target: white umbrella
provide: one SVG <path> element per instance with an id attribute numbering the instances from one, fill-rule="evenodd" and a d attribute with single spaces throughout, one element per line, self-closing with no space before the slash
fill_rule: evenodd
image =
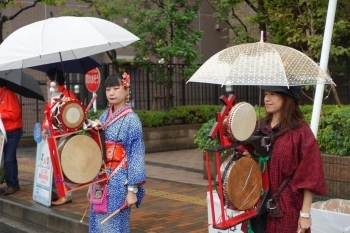
<path id="1" fill-rule="evenodd" d="M 8 36 L 0 46 L 0 70 L 5 70 L 29 67 L 81 58 L 118 48 L 124 47 L 140 39 L 127 30 L 114 23 L 99 18 L 89 17 L 84 17 L 62 16 L 36 22 L 23 27 L 17 30 Z"/>
<path id="2" fill-rule="evenodd" d="M 223 50 L 214 55 L 205 62 L 194 74 L 187 82 L 193 82 L 208 83 L 224 85 L 251 85 L 286 86 L 309 85 L 321 83 L 326 84 L 334 83 L 329 75 L 316 63 L 310 58 L 301 52 L 289 47 L 275 44 L 260 42 L 256 43 L 243 44 L 230 47 Z"/>

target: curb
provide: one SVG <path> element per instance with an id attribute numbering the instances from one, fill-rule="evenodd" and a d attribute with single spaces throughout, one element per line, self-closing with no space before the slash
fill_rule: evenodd
<path id="1" fill-rule="evenodd" d="M 79 217 L 77 215 L 66 212 L 61 211 L 48 208 L 39 204 L 35 204 L 31 203 L 21 200 L 10 197 L 8 197 L 5 199 L 0 198 L 0 213 L 7 215 L 14 218 L 20 219 L 23 221 L 47 228 L 53 231 L 67 233 L 65 232 L 76 233 L 84 233 L 88 232 L 88 223 L 78 221 Z"/>

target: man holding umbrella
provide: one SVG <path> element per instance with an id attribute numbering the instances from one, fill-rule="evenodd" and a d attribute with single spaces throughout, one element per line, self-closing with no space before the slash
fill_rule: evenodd
<path id="1" fill-rule="evenodd" d="M 50 91 L 52 95 L 53 98 L 56 93 L 58 97 L 61 93 L 65 96 L 63 98 L 77 99 L 74 93 L 71 91 L 65 88 L 64 84 L 65 82 L 65 78 L 63 72 L 55 68 L 51 69 L 46 73 L 47 77 L 47 86 L 50 87 Z M 58 197 L 57 191 L 55 186 L 55 182 L 53 181 L 52 201 L 51 204 L 54 205 L 61 205 L 72 202 L 72 194 L 73 193 L 69 192 L 66 197 Z M 45 141 L 47 136 L 48 130 L 47 131 L 48 126 L 48 119 L 45 118 L 42 127 L 42 137 Z M 52 98 L 49 101 L 49 103 L 52 104 Z"/>
<path id="2" fill-rule="evenodd" d="M 21 135 L 21 129 L 23 124 L 22 119 L 22 108 L 18 99 L 17 95 L 12 91 L 7 88 L 6 81 L 0 78 L 0 110 L 1 118 L 3 122 L 6 133 L 7 140 L 4 146 L 3 150 L 6 173 L 6 181 L 7 187 L 0 189 L 0 193 L 7 195 L 11 195 L 20 190 L 18 176 L 18 165 L 16 157 L 16 149 L 20 139 Z"/>

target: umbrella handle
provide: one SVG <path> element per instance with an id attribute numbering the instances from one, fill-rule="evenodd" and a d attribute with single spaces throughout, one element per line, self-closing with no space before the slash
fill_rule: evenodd
<path id="1" fill-rule="evenodd" d="M 97 94 L 95 93 L 93 93 L 93 97 L 90 102 L 86 109 L 86 111 L 87 113 L 90 109 L 93 103 L 96 99 L 97 98 Z"/>

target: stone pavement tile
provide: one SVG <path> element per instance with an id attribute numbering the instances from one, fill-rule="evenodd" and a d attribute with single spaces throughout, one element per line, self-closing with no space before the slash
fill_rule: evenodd
<path id="1" fill-rule="evenodd" d="M 200 173 L 161 167 L 146 165 L 148 177 L 145 185 L 146 195 L 139 209 L 132 207 L 131 224 L 132 232 L 138 233 L 149 232 L 207 232 L 207 220 L 206 193 L 207 191 L 206 182 Z M 19 175 L 21 190 L 10 196 L 32 203 L 35 205 L 40 205 L 32 200 L 35 156 L 18 156 L 19 170 Z M 76 220 L 80 220 L 88 204 L 86 197 L 86 188 L 73 192 L 73 202 L 67 205 L 47 207 L 54 210 L 56 209 L 68 213 L 73 214 Z M 204 185 L 197 185 L 174 182 L 181 180 L 190 184 L 197 175 L 196 179 L 204 181 Z M 170 159 L 162 160 L 163 155 L 152 161 L 160 163 L 170 162 Z M 185 156 L 176 156 L 176 152 L 172 152 L 172 157 L 182 160 Z M 89 212 L 88 210 L 83 222 L 88 223 Z M 173 164 L 184 166 L 182 162 L 173 160 Z M 156 179 L 150 178 L 152 172 L 158 174 Z M 172 181 L 167 181 L 163 179 L 168 174 L 172 174 L 168 176 Z M 202 162 L 201 162 L 192 168 L 198 168 Z M 8 198 L 1 194 L 0 198 Z M 187 154 L 182 151 L 181 155 Z M 188 153 L 192 153 L 189 149 Z M 202 159 L 199 155 L 198 159 Z"/>
<path id="2" fill-rule="evenodd" d="M 203 173 L 193 172 L 184 171 L 180 171 L 176 169 L 167 168 L 154 166 L 146 165 L 146 171 L 147 177 L 161 179 L 169 181 L 173 181 L 185 183 L 190 184 L 207 186 L 208 184 L 207 180 L 203 180 Z"/>
<path id="3" fill-rule="evenodd" d="M 186 150 L 172 151 L 162 152 L 152 153 L 146 154 L 145 158 L 146 162 L 154 162 L 162 164 L 166 164 L 174 166 L 178 166 L 187 168 L 191 168 L 195 169 L 202 170 L 203 166 L 203 153 L 197 150 L 192 149 L 190 150 Z"/>

